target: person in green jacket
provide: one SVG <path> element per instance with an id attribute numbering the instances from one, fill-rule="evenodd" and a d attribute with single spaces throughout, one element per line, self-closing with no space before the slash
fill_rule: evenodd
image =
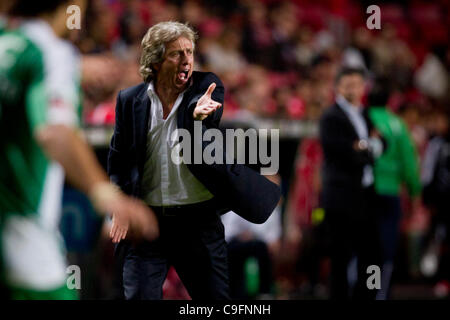
<path id="1" fill-rule="evenodd" d="M 378 217 L 378 224 L 383 263 L 381 277 L 381 287 L 376 298 L 383 301 L 389 297 L 390 285 L 399 232 L 399 225 L 401 214 L 400 192 L 403 186 L 407 187 L 408 192 L 414 203 L 418 201 L 421 190 L 420 174 L 418 156 L 411 137 L 406 125 L 401 118 L 385 108 L 390 94 L 387 81 L 379 79 L 375 83 L 369 95 L 369 116 L 376 128 L 386 141 L 387 147 L 381 156 L 375 160 L 374 169 L 375 190 L 378 198 L 377 205 Z"/>

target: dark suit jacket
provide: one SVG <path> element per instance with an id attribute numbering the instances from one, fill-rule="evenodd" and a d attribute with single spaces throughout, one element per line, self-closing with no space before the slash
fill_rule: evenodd
<path id="1" fill-rule="evenodd" d="M 108 162 L 108 173 L 112 181 L 118 185 L 125 193 L 137 197 L 142 197 L 141 186 L 144 164 L 146 160 L 146 145 L 151 104 L 147 92 L 148 83 L 142 83 L 136 86 L 120 91 L 117 98 L 115 131 L 111 141 Z M 279 187 L 255 171 L 243 165 L 237 164 L 227 164 L 222 164 L 187 164 L 188 168 L 192 173 L 218 200 L 220 213 L 232 210 L 250 222 L 263 223 L 270 215 L 280 199 L 280 191 Z M 224 96 L 224 87 L 219 78 L 213 73 L 193 72 L 192 77 L 193 83 L 185 93 L 177 114 L 177 127 L 189 130 L 193 139 L 194 120 L 192 114 L 198 100 L 206 91 L 210 84 L 216 82 L 216 87 L 212 95 L 212 99 L 223 104 Z M 202 131 L 212 128 L 218 128 L 223 111 L 222 107 L 202 121 Z M 209 143 L 204 141 L 202 146 L 203 150 Z M 225 150 L 221 149 L 222 155 L 225 160 Z"/>
<path id="2" fill-rule="evenodd" d="M 353 145 L 355 140 L 359 140 L 357 133 L 344 111 L 336 103 L 325 111 L 320 120 L 319 133 L 320 131 L 320 141 L 323 149 L 324 161 L 322 172 L 322 187 L 321 204 L 326 209 L 350 211 L 358 211 L 361 206 L 363 188 L 361 183 L 362 179 L 364 166 L 368 164 L 373 164 L 373 158 L 368 151 L 359 152 L 354 150 Z M 364 117 L 368 126 L 369 133 L 373 126 L 365 112 L 364 112 Z"/>

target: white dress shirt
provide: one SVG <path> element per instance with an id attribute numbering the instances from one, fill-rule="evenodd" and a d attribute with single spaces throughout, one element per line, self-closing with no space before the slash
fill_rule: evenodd
<path id="1" fill-rule="evenodd" d="M 197 180 L 184 163 L 176 164 L 171 160 L 171 153 L 173 148 L 178 144 L 178 140 L 174 141 L 171 140 L 172 133 L 177 129 L 177 111 L 182 101 L 184 95 L 184 91 L 178 96 L 168 117 L 164 121 L 162 104 L 155 91 L 153 82 L 150 82 L 147 92 L 151 103 L 150 109 L 149 126 L 147 141 L 146 159 L 142 184 L 144 200 L 148 205 L 157 206 L 162 206 L 183 205 L 197 203 L 211 199 L 213 196 L 200 181 Z"/>
<path id="2" fill-rule="evenodd" d="M 345 113 L 349 119 L 356 131 L 359 138 L 368 141 L 369 137 L 367 125 L 361 112 L 361 108 L 353 105 L 349 102 L 342 96 L 338 95 L 336 99 L 337 103 Z M 367 187 L 374 183 L 373 168 L 369 165 L 365 165 L 362 180 L 362 186 Z"/>

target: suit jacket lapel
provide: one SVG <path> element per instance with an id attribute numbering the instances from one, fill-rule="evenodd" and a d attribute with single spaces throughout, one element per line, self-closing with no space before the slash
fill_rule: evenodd
<path id="1" fill-rule="evenodd" d="M 354 126 L 348 117 L 348 116 L 344 110 L 342 109 L 338 103 L 335 104 L 336 111 L 340 116 L 344 118 L 347 124 L 347 125 L 352 132 L 355 138 L 355 139 L 359 139 L 358 133 L 357 132 Z"/>
<path id="2" fill-rule="evenodd" d="M 150 109 L 151 105 L 150 100 L 147 94 L 147 85 L 145 85 L 141 91 L 133 100 L 133 121 L 134 125 L 133 127 L 134 141 L 136 145 L 136 149 L 138 153 L 137 156 L 139 160 L 139 169 L 142 170 L 145 159 L 147 136 L 148 132 Z"/>

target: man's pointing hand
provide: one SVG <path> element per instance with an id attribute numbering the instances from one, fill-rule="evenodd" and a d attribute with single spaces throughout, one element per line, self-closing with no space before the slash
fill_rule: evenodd
<path id="1" fill-rule="evenodd" d="M 194 110 L 193 115 L 194 120 L 200 120 L 200 121 L 204 119 L 211 114 L 216 110 L 222 106 L 222 104 L 213 100 L 212 99 L 211 97 L 212 93 L 216 87 L 216 83 L 212 83 L 208 88 L 204 95 L 199 99 Z"/>

